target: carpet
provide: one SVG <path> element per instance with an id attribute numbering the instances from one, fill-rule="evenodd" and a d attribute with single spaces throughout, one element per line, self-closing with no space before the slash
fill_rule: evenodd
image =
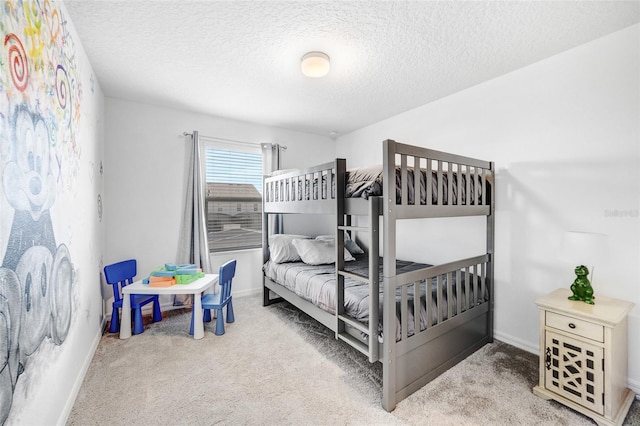
<path id="1" fill-rule="evenodd" d="M 141 425 L 145 424 L 186 425 L 240 424 L 247 425 L 316 425 L 333 424 L 356 425 L 388 424 L 413 425 L 594 425 L 590 419 L 559 404 L 536 397 L 531 390 L 538 380 L 538 357 L 498 341 L 487 345 L 398 404 L 392 414 L 381 409 L 382 371 L 380 363 L 370 364 L 364 356 L 345 343 L 335 339 L 332 332 L 286 302 L 266 307 L 261 307 L 261 296 L 234 299 L 236 322 L 226 325 L 226 335 L 214 336 L 214 323 L 205 324 L 205 338 L 197 341 L 187 335 L 191 311 L 183 309 L 167 312 L 160 323 L 146 323 L 145 332 L 122 341 L 115 334 L 105 334 L 99 344 L 67 423 L 71 425 Z M 624 425 L 640 425 L 640 402 L 635 400 Z"/>

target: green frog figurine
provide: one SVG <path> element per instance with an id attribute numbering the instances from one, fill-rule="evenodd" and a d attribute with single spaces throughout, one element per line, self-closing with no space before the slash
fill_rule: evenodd
<path id="1" fill-rule="evenodd" d="M 574 295 L 568 297 L 569 300 L 579 300 L 589 304 L 594 304 L 593 288 L 591 286 L 590 282 L 587 277 L 588 277 L 589 272 L 586 266 L 580 265 L 575 268 L 576 278 L 570 288 Z"/>

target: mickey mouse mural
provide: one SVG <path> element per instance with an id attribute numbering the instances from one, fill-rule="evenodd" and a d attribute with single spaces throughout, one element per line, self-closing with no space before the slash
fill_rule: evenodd
<path id="1" fill-rule="evenodd" d="M 77 272 L 73 265 L 70 246 L 56 240 L 55 229 L 67 242 L 75 228 L 66 222 L 68 215 L 60 214 L 74 209 L 65 196 L 75 192 L 81 154 L 78 140 L 82 93 L 81 76 L 76 58 L 75 39 L 57 2 L 25 0 L 15 0 L 4 4 L 0 16 L 0 143 L 0 310 L 0 425 L 9 418 L 13 406 L 30 398 L 30 392 L 38 375 L 55 366 L 55 358 L 70 333 L 74 311 L 73 301 L 77 295 Z M 24 392 L 16 393 L 17 383 Z"/>
<path id="2" fill-rule="evenodd" d="M 11 406 L 13 390 L 19 375 L 26 369 L 30 357 L 47 337 L 57 345 L 62 344 L 67 336 L 71 319 L 71 289 L 74 278 L 74 271 L 67 248 L 64 244 L 56 245 L 49 209 L 55 201 L 55 179 L 50 168 L 50 138 L 43 117 L 37 113 L 30 111 L 26 105 L 20 105 L 15 110 L 12 120 L 13 157 L 5 166 L 2 178 L 5 197 L 14 210 L 13 221 L 0 273 L 0 421 L 5 421 Z"/>

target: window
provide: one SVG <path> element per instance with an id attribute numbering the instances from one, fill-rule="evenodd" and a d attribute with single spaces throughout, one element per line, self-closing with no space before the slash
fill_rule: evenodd
<path id="1" fill-rule="evenodd" d="M 206 141 L 204 154 L 206 181 L 206 195 L 205 212 L 207 220 L 207 230 L 210 252 L 218 252 L 261 247 L 262 241 L 261 227 L 262 223 L 262 157 L 259 145 L 255 145 L 216 140 Z"/>

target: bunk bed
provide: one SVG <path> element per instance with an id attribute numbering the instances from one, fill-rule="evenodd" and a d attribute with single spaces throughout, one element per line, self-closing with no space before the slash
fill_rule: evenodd
<path id="1" fill-rule="evenodd" d="M 263 305 L 268 306 L 284 299 L 335 332 L 336 339 L 343 340 L 367 356 L 370 362 L 381 362 L 383 367 L 382 407 L 391 412 L 397 403 L 493 339 L 493 304 L 494 196 L 494 163 L 386 140 L 384 140 L 382 167 L 347 170 L 345 159 L 303 169 L 278 172 L 264 178 L 263 197 Z M 397 260 L 396 228 L 399 220 L 459 216 L 486 216 L 486 252 L 473 257 L 436 265 L 421 264 Z M 311 266 L 301 262 L 275 264 L 270 257 L 270 216 L 275 214 L 326 214 L 335 216 L 334 262 L 328 265 Z M 368 251 L 351 262 L 345 261 L 345 242 L 352 233 L 367 234 Z M 319 297 L 311 295 L 315 273 L 321 281 L 319 287 L 330 294 Z M 297 287 L 286 276 L 307 280 Z"/>

